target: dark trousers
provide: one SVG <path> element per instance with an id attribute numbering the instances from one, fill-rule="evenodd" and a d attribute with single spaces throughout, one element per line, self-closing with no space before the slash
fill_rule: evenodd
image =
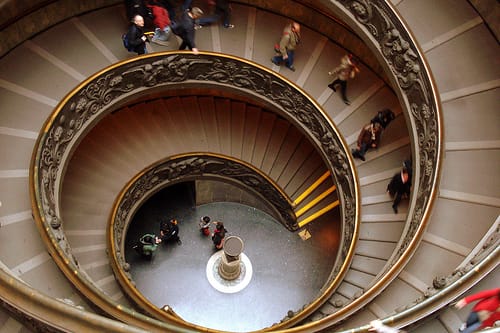
<path id="1" fill-rule="evenodd" d="M 393 207 L 396 207 L 397 208 L 402 199 L 403 193 L 399 191 L 395 193 L 395 197 L 393 203 Z"/>
<path id="2" fill-rule="evenodd" d="M 184 39 L 183 39 L 181 44 L 179 48 L 179 50 L 183 50 L 187 47 L 190 50 L 192 50 L 192 46 L 190 42 L 189 42 Z"/>
<path id="3" fill-rule="evenodd" d="M 344 101 L 348 101 L 346 94 L 347 82 L 338 78 L 332 82 L 329 86 L 330 87 L 333 89 L 335 86 L 335 85 L 339 84 L 341 88 L 341 92 L 342 98 Z"/>

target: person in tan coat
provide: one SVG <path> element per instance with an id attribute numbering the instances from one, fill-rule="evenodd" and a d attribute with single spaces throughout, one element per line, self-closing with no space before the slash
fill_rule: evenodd
<path id="1" fill-rule="evenodd" d="M 356 74 L 360 72 L 360 70 L 357 65 L 357 60 L 351 53 L 342 57 L 340 65 L 338 66 L 328 73 L 330 75 L 335 75 L 338 77 L 332 82 L 327 86 L 336 92 L 335 85 L 340 85 L 343 100 L 346 105 L 350 105 L 351 103 L 348 99 L 346 95 L 347 84 L 347 80 L 354 78 Z"/>
<path id="2" fill-rule="evenodd" d="M 279 66 L 283 61 L 286 67 L 295 72 L 294 61 L 294 52 L 297 46 L 300 42 L 300 24 L 296 22 L 292 22 L 285 27 L 281 38 L 279 44 L 279 49 L 277 44 L 275 48 L 277 53 L 271 60 L 274 64 Z"/>

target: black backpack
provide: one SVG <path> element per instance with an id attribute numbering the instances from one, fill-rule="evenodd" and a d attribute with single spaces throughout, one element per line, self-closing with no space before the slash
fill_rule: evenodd
<path id="1" fill-rule="evenodd" d="M 384 109 L 380 111 L 379 110 L 376 116 L 372 119 L 371 118 L 371 123 L 376 124 L 374 123 L 378 123 L 385 129 L 391 121 L 395 119 L 395 115 L 394 112 L 389 109 Z"/>

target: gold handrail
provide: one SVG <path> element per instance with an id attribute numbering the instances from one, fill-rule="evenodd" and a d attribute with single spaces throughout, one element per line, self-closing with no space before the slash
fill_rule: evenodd
<path id="1" fill-rule="evenodd" d="M 330 171 L 327 171 L 311 185 L 301 194 L 293 201 L 293 206 L 295 207 L 298 205 L 308 196 L 330 176 Z"/>
<path id="2" fill-rule="evenodd" d="M 299 227 L 303 227 L 305 225 L 318 218 L 326 213 L 339 205 L 339 200 L 336 200 L 336 201 L 326 206 L 317 212 L 313 214 L 305 219 L 298 222 Z"/>

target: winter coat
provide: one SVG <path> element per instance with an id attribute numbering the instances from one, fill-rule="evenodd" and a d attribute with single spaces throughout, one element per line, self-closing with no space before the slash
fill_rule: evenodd
<path id="1" fill-rule="evenodd" d="M 285 28 L 281 37 L 279 45 L 279 50 L 282 56 L 285 57 L 287 56 L 287 52 L 295 50 L 296 46 L 298 45 L 300 41 L 300 37 L 299 33 L 292 31 L 292 24 L 288 24 Z"/>
<path id="2" fill-rule="evenodd" d="M 145 43 L 142 39 L 143 36 L 145 36 L 141 27 L 140 27 L 135 24 L 131 24 L 127 32 L 127 37 L 130 45 L 134 52 L 139 52 L 145 48 Z"/>
<path id="3" fill-rule="evenodd" d="M 479 302 L 473 307 L 473 311 L 477 313 L 481 321 L 480 329 L 487 327 L 491 327 L 496 321 L 500 320 L 500 288 L 495 288 L 497 289 L 485 290 L 477 293 L 466 297 L 464 299 L 467 304 L 479 300 Z"/>
<path id="4" fill-rule="evenodd" d="M 338 78 L 343 81 L 346 81 L 355 77 L 356 73 L 356 68 L 352 62 L 351 61 L 348 55 L 345 55 L 341 60 L 341 64 L 330 72 L 333 76 L 333 74 L 337 75 Z"/>
<path id="5" fill-rule="evenodd" d="M 152 9 L 151 10 L 153 15 L 153 22 L 155 26 L 163 30 L 166 26 L 170 26 L 171 22 L 169 16 L 169 15 L 166 9 L 160 6 L 154 5 L 150 5 L 152 6 L 147 6 Z"/>

